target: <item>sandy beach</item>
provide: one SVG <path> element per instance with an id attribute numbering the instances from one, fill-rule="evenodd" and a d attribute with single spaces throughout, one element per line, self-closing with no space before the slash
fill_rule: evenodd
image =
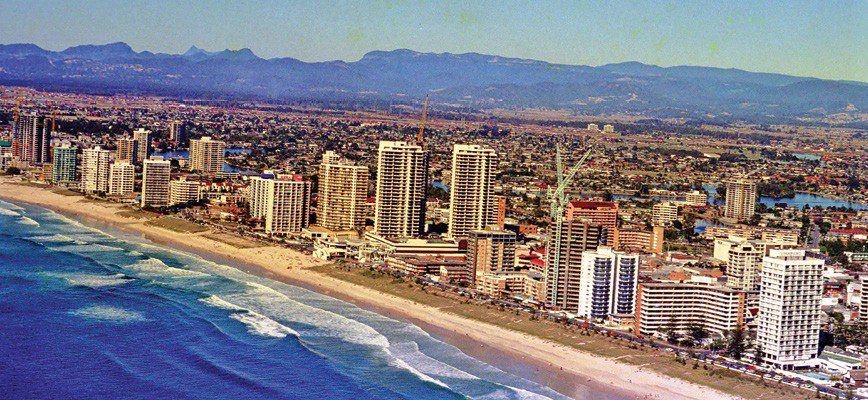
<path id="1" fill-rule="evenodd" d="M 200 253 L 205 253 L 238 261 L 239 265 L 248 264 L 272 273 L 281 280 L 290 283 L 299 283 L 327 294 L 335 293 L 358 304 L 364 304 L 467 337 L 473 340 L 514 355 L 534 360 L 539 364 L 574 375 L 578 383 L 585 385 L 597 384 L 614 388 L 612 392 L 632 398 L 667 399 L 734 399 L 735 397 L 712 389 L 669 377 L 635 366 L 621 363 L 515 331 L 462 317 L 439 309 L 326 276 L 308 269 L 323 262 L 306 255 L 283 247 L 271 246 L 240 248 L 206 237 L 204 233 L 180 233 L 144 224 L 145 220 L 129 218 L 116 214 L 125 209 L 119 205 L 86 200 L 82 197 L 62 195 L 43 188 L 13 183 L 12 178 L 2 177 L 0 181 L 0 199 L 39 205 L 63 214 L 110 225 L 124 231 L 141 235 L 154 242 L 174 245 Z"/>

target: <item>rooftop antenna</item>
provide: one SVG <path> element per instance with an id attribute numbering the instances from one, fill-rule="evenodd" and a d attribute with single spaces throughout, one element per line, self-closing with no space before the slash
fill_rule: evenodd
<path id="1" fill-rule="evenodd" d="M 422 146 L 423 144 L 423 137 L 425 126 L 427 112 L 428 102 L 428 95 L 426 95 L 425 101 L 423 107 L 421 123 L 420 128 L 417 139 L 417 145 Z"/>

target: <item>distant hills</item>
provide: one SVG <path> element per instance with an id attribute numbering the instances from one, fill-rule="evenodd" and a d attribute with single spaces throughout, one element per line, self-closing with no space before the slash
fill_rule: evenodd
<path id="1" fill-rule="evenodd" d="M 33 44 L 0 45 L 0 84 L 30 86 L 47 89 L 77 90 L 100 93 L 131 92 L 185 97 L 242 98 L 276 100 L 375 101 L 415 101 L 430 93 L 437 103 L 474 108 L 515 107 L 541 107 L 576 110 L 589 113 L 633 113 L 657 117 L 713 115 L 739 117 L 794 117 L 863 112 L 868 108 L 868 84 L 707 67 L 679 66 L 666 68 L 634 62 L 610 64 L 597 67 L 557 64 L 541 61 L 480 54 L 421 53 L 409 50 L 371 51 L 357 61 L 304 62 L 293 58 L 262 59 L 248 49 L 209 52 L 193 46 L 183 54 L 167 54 L 135 51 L 127 44 L 118 42 L 104 45 L 80 45 L 57 52 L 43 49 Z"/>

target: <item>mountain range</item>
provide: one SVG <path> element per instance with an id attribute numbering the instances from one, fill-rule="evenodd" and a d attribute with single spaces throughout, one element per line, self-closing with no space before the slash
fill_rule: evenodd
<path id="1" fill-rule="evenodd" d="M 127 92 L 181 97 L 255 99 L 282 101 L 314 100 L 321 101 L 416 101 L 428 93 L 437 104 L 483 109 L 497 107 L 512 108 L 542 107 L 573 110 L 590 113 L 631 113 L 661 117 L 710 115 L 740 117 L 798 117 L 860 112 L 868 107 L 868 84 L 854 81 L 838 81 L 720 68 L 689 66 L 663 67 L 633 62 L 593 66 L 556 64 L 535 60 L 480 54 L 423 53 L 405 49 L 369 52 L 357 61 L 304 62 L 293 58 L 260 58 L 249 49 L 209 52 L 193 46 L 183 54 L 136 52 L 127 44 L 119 42 L 103 45 L 81 45 L 58 51 L 50 51 L 33 44 L 0 45 L 0 84 L 29 86 L 46 89 L 75 90 L 99 93 Z"/>

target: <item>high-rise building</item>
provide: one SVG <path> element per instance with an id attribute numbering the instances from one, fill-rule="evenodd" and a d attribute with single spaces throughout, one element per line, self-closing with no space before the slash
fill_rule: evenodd
<path id="1" fill-rule="evenodd" d="M 505 227 L 506 216 L 507 212 L 507 205 L 506 196 L 500 195 L 495 196 L 496 208 L 496 215 L 495 224 L 502 229 Z"/>
<path id="2" fill-rule="evenodd" d="M 135 139 L 127 137 L 123 137 L 118 140 L 117 157 L 117 161 L 127 161 L 132 164 L 139 164 L 141 161 L 138 151 L 138 141 Z"/>
<path id="3" fill-rule="evenodd" d="M 515 259 L 516 237 L 515 232 L 504 230 L 495 225 L 491 225 L 484 229 L 470 231 L 466 258 L 468 267 L 472 276 L 476 277 L 493 272 L 510 271 L 515 271 Z"/>
<path id="4" fill-rule="evenodd" d="M 605 319 L 611 315 L 622 316 L 633 315 L 636 307 L 636 296 L 639 267 L 639 255 L 615 251 L 611 247 L 601 246 L 594 250 L 585 251 L 582 256 L 582 267 L 579 300 L 578 315 L 588 318 Z"/>
<path id="5" fill-rule="evenodd" d="M 378 235 L 384 237 L 415 237 L 424 233 L 426 192 L 428 177 L 428 162 L 426 153 L 421 146 L 401 141 L 381 141 L 379 144 L 374 228 Z"/>
<path id="6" fill-rule="evenodd" d="M 751 307 L 749 293 L 723 286 L 698 283 L 660 282 L 650 282 L 638 284 L 637 305 L 634 334 L 641 336 L 652 337 L 666 329 L 685 330 L 693 326 L 698 326 L 708 331 L 723 335 L 743 325 Z"/>
<path id="7" fill-rule="evenodd" d="M 608 133 L 614 133 L 614 126 L 610 124 L 607 124 L 603 126 L 603 132 Z"/>
<path id="8" fill-rule="evenodd" d="M 225 143 L 222 141 L 212 139 L 211 137 L 206 136 L 199 139 L 190 140 L 190 170 L 211 175 L 221 172 L 224 163 Z"/>
<path id="9" fill-rule="evenodd" d="M 176 205 L 200 201 L 201 196 L 200 183 L 197 181 L 190 181 L 183 177 L 178 178 L 180 179 L 170 181 L 170 200 L 169 205 Z"/>
<path id="10" fill-rule="evenodd" d="M 18 143 L 18 159 L 26 164 L 35 165 L 40 165 L 50 162 L 50 151 L 52 134 L 50 124 L 45 118 L 34 113 L 29 115 L 22 115 L 14 125 L 14 136 L 13 140 Z"/>
<path id="11" fill-rule="evenodd" d="M 154 156 L 148 159 L 144 160 L 143 165 L 141 205 L 143 207 L 165 207 L 169 205 L 169 186 L 171 171 L 171 165 L 169 160 L 165 160 L 161 157 Z"/>
<path id="12" fill-rule="evenodd" d="M 53 153 L 52 162 L 53 166 L 52 177 L 52 181 L 56 183 L 65 182 L 73 182 L 78 180 L 77 177 L 78 151 L 77 147 L 67 146 L 53 148 Z"/>
<path id="13" fill-rule="evenodd" d="M 341 159 L 338 155 L 331 151 L 327 151 L 323 156 L 323 160 L 319 172 L 319 183 L 317 224 L 327 229 L 339 231 L 344 230 L 353 230 L 365 226 L 366 206 L 369 172 L 367 167 L 353 164 Z"/>
<path id="14" fill-rule="evenodd" d="M 467 237 L 472 230 L 483 229 L 489 225 L 495 223 L 497 215 L 494 190 L 494 185 L 497 163 L 497 153 L 492 149 L 477 145 L 464 145 L 456 144 L 453 149 L 450 198 L 449 236 L 456 238 Z"/>
<path id="15" fill-rule="evenodd" d="M 739 179 L 726 182 L 726 199 L 724 213 L 725 217 L 740 221 L 751 218 L 755 212 L 755 204 L 757 200 L 757 185 L 755 181 L 744 179 Z"/>
<path id="16" fill-rule="evenodd" d="M 764 257 L 760 277 L 760 292 L 756 344 L 761 351 L 763 360 L 774 367 L 784 369 L 792 369 L 817 365 L 816 358 L 819 354 L 819 336 L 822 318 L 821 303 L 823 283 L 822 273 L 824 260 L 807 256 L 805 250 L 787 250 L 771 249 L 768 256 Z"/>
<path id="17" fill-rule="evenodd" d="M 82 155 L 82 170 L 81 189 L 87 193 L 108 193 L 109 171 L 109 167 L 111 160 L 111 151 L 102 149 L 98 145 L 97 147 L 83 150 Z"/>
<path id="18" fill-rule="evenodd" d="M 146 160 L 151 156 L 152 132 L 142 128 L 133 131 L 133 139 L 137 141 L 137 156 L 139 160 Z"/>
<path id="19" fill-rule="evenodd" d="M 262 175 L 251 178 L 250 191 L 250 211 L 251 217 L 261 220 L 267 233 L 275 234 L 298 233 L 309 224 L 311 182 L 303 180 L 300 176 L 284 175 L 276 175 L 271 171 L 265 171 Z"/>
<path id="20" fill-rule="evenodd" d="M 546 304 L 551 307 L 556 307 L 562 310 L 578 314 L 580 298 L 582 263 L 582 256 L 585 251 L 595 249 L 606 241 L 606 229 L 585 218 L 565 219 L 561 225 L 561 236 L 560 251 L 556 261 L 553 242 L 549 240 L 547 252 L 545 281 L 546 285 Z M 557 229 L 557 224 L 552 224 L 550 230 Z M 550 232 L 550 237 L 555 237 L 554 233 Z"/>
<path id="21" fill-rule="evenodd" d="M 669 226 L 678 219 L 678 204 L 674 202 L 663 202 L 652 205 L 652 224 L 655 226 Z"/>
<path id="22" fill-rule="evenodd" d="M 598 225 L 602 227 L 607 231 L 606 240 L 600 244 L 614 247 L 616 235 L 618 208 L 617 202 L 587 201 L 573 201 L 568 204 L 565 211 L 565 215 L 566 219 L 584 218 L 589 220 L 592 225 Z"/>
<path id="23" fill-rule="evenodd" d="M 128 161 L 124 160 L 112 163 L 110 167 L 109 184 L 109 189 L 108 194 L 114 196 L 125 196 L 134 192 L 135 172 L 135 167 Z"/>
<path id="24" fill-rule="evenodd" d="M 747 291 L 757 290 L 759 283 L 759 277 L 758 275 L 767 246 L 765 242 L 761 241 L 749 240 L 740 237 L 732 236 L 727 239 L 719 238 L 715 240 L 714 247 L 714 258 L 726 262 L 726 267 L 727 285 L 734 288 Z"/>
<path id="25" fill-rule="evenodd" d="M 171 122 L 169 136 L 169 140 L 173 142 L 178 146 L 184 146 L 188 142 L 188 138 L 186 128 L 186 124 L 180 121 L 175 120 Z"/>
<path id="26" fill-rule="evenodd" d="M 637 252 L 642 252 L 658 254 L 662 253 L 663 249 L 664 236 L 665 228 L 661 226 L 654 226 L 651 231 L 636 229 L 617 229 L 617 249 L 622 251 Z"/>

